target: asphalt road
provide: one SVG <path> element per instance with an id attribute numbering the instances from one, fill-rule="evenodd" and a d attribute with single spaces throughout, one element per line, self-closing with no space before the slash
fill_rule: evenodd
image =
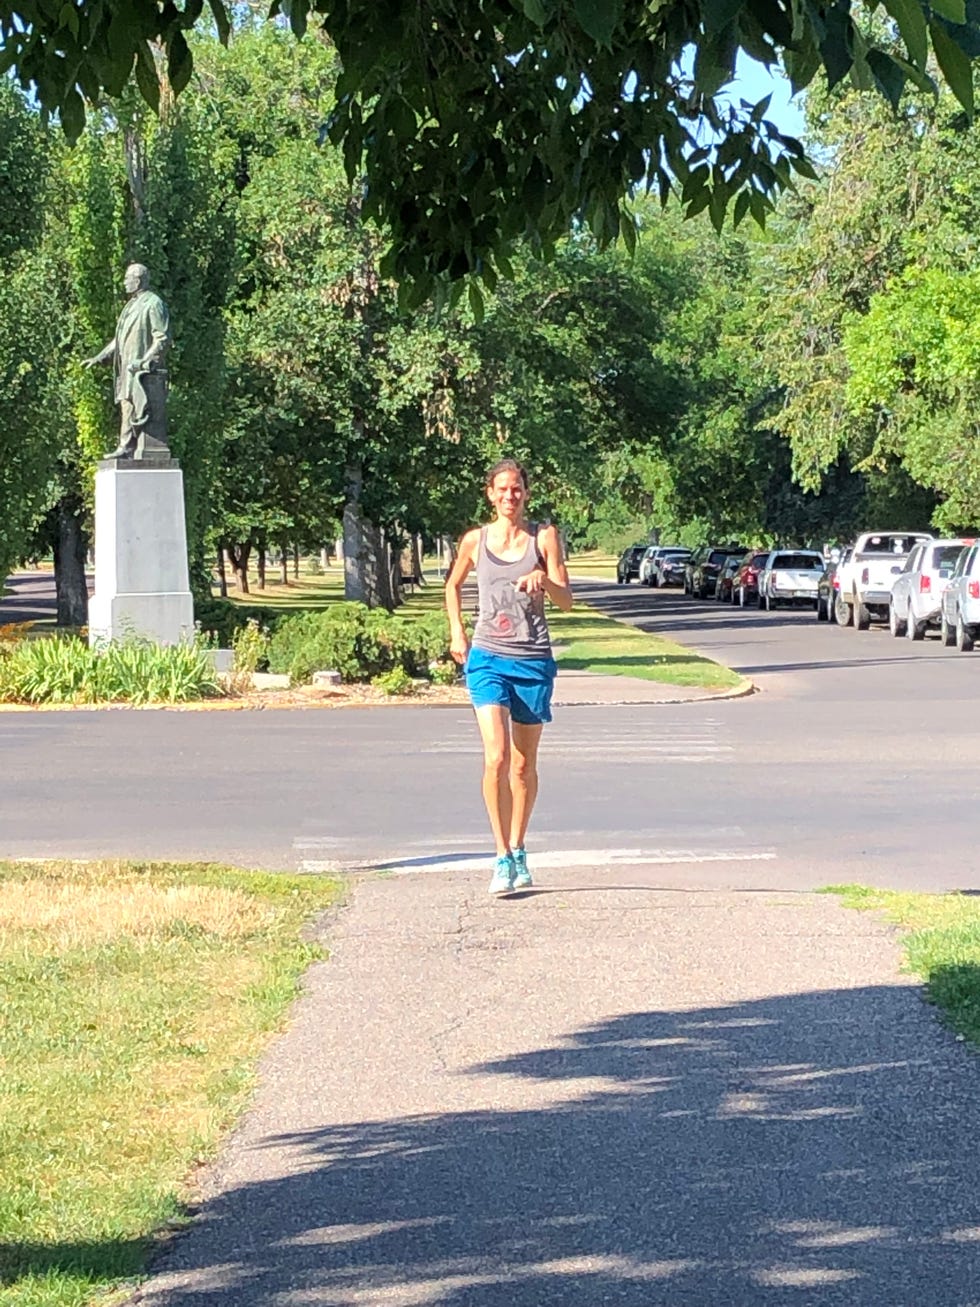
<path id="1" fill-rule="evenodd" d="M 760 688 L 751 698 L 698 704 L 563 709 L 546 736 L 542 765 L 542 790 L 529 844 L 538 868 L 613 866 L 640 884 L 716 888 L 810 888 L 844 880 L 922 888 L 980 887 L 975 861 L 974 811 L 980 744 L 980 658 L 941 649 L 934 638 L 916 646 L 878 629 L 863 633 L 818 624 L 807 611 L 747 612 L 643 588 L 580 582 L 576 592 L 616 615 L 673 636 L 751 676 Z M 11 857 L 99 856 L 212 858 L 280 868 L 382 863 L 406 872 L 439 872 L 486 856 L 485 820 L 478 791 L 479 749 L 471 716 L 465 709 L 217 713 L 98 711 L 0 715 L 0 855 Z"/>

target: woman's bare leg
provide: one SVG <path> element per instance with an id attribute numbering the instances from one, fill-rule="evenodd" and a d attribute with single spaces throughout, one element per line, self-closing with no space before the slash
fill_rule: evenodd
<path id="1" fill-rule="evenodd" d="M 484 749 L 483 793 L 498 856 L 511 852 L 509 837 L 513 822 L 513 807 L 510 774 L 511 757 L 510 714 L 508 709 L 500 705 L 488 705 L 475 709 Z"/>
<path id="2" fill-rule="evenodd" d="M 510 848 L 523 848 L 528 825 L 538 792 L 537 756 L 543 725 L 528 725 L 512 722 L 512 744 L 509 781 L 512 800 L 512 814 L 510 828 Z"/>

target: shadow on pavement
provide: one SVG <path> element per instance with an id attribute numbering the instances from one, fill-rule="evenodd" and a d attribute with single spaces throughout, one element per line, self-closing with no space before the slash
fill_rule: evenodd
<path id="1" fill-rule="evenodd" d="M 973 1056 L 924 1020 L 916 999 L 905 987 L 880 987 L 799 994 L 691 1011 L 638 1011 L 575 1031 L 548 1047 L 470 1067 L 462 1075 L 486 1078 L 485 1102 L 528 1104 L 322 1127 L 266 1142 L 289 1150 L 292 1175 L 231 1190 L 205 1205 L 195 1228 L 182 1237 L 138 1300 L 159 1307 L 234 1307 L 290 1302 L 340 1305 L 443 1304 L 447 1307 L 722 1307 L 965 1307 L 976 1302 L 980 1254 L 980 1204 L 974 1156 L 980 1121 Z M 447 1071 L 447 1096 L 458 1094 Z"/>

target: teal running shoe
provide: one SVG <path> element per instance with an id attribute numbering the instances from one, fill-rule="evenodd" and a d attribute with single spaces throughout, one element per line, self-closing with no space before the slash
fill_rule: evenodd
<path id="1" fill-rule="evenodd" d="M 533 886 L 533 880 L 527 865 L 526 849 L 522 846 L 513 851 L 514 873 L 512 887 L 516 889 L 525 889 Z"/>
<path id="2" fill-rule="evenodd" d="M 493 874 L 489 887 L 489 894 L 496 894 L 509 893 L 514 887 L 514 880 L 515 870 L 513 857 L 510 853 L 496 857 Z"/>

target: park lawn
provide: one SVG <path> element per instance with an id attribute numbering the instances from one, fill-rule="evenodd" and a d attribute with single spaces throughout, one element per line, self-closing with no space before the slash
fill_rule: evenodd
<path id="1" fill-rule="evenodd" d="M 0 1269 L 1 1307 L 78 1307 L 138 1276 L 161 1228 L 181 1222 L 188 1178 L 197 1163 L 211 1155 L 249 1096 L 257 1057 L 283 1021 L 304 971 L 324 950 L 303 929 L 313 917 L 336 900 L 340 886 L 327 878 L 250 872 L 208 865 L 97 863 L 0 864 Z"/>
<path id="2" fill-rule="evenodd" d="M 250 591 L 246 594 L 241 593 L 235 586 L 229 586 L 228 598 L 231 602 L 251 608 L 268 608 L 272 617 L 292 612 L 321 609 L 329 603 L 342 600 L 344 596 L 344 579 L 343 568 L 331 567 L 327 572 L 311 573 L 302 568 L 299 578 L 293 578 L 291 573 L 289 582 L 285 585 L 268 577 L 265 589 L 259 589 L 254 579 L 250 577 Z"/>
<path id="3" fill-rule="evenodd" d="M 640 678 L 666 684 L 720 690 L 735 689 L 746 685 L 745 680 L 736 673 L 682 645 L 611 618 L 579 600 L 569 615 L 551 606 L 547 616 L 558 651 L 557 656 L 560 668 Z M 260 604 L 281 613 L 323 607 L 332 600 L 342 599 L 342 575 L 338 570 L 336 575 L 310 576 L 282 588 L 282 596 L 276 596 L 277 586 L 242 598 L 242 602 L 253 605 Z M 408 618 L 444 609 L 443 581 L 430 572 L 427 584 L 406 595 L 406 602 L 397 612 Z M 594 562 L 596 576 L 614 574 L 615 560 L 610 554 L 576 555 L 574 562 Z M 472 607 L 476 591 L 471 589 L 466 607 Z"/>
<path id="4" fill-rule="evenodd" d="M 589 552 L 573 553 L 567 560 L 567 567 L 570 575 L 573 579 L 577 576 L 595 580 L 607 580 L 614 581 L 616 577 L 617 556 L 599 551 L 587 551 Z"/>
<path id="5" fill-rule="evenodd" d="M 549 624 L 557 650 L 556 654 L 560 669 L 579 670 L 610 675 L 628 676 L 673 685 L 721 690 L 740 688 L 748 683 L 739 674 L 675 642 L 610 618 L 587 604 L 578 601 L 570 614 L 552 609 L 549 613 Z"/>
<path id="6" fill-rule="evenodd" d="M 838 894 L 845 906 L 861 911 L 878 910 L 901 929 L 906 967 L 925 981 L 928 997 L 939 1008 L 953 1030 L 980 1047 L 980 900 L 971 894 L 953 893 L 918 893 L 881 890 L 855 885 L 830 886 L 826 892 Z"/>

